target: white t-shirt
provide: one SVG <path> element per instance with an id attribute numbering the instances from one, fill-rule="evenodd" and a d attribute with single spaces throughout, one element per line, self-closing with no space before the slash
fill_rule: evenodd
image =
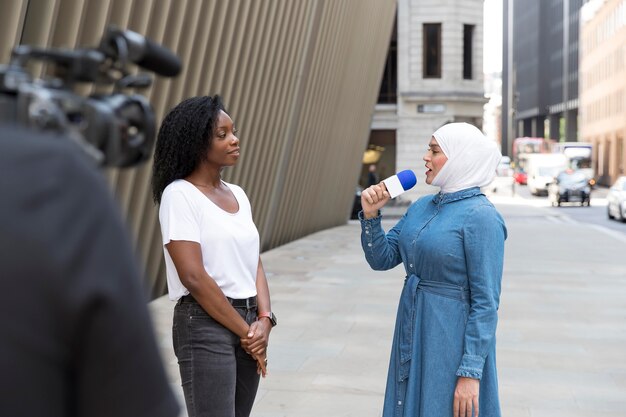
<path id="1" fill-rule="evenodd" d="M 245 299 L 256 295 L 256 276 L 259 259 L 259 236 L 257 228 L 253 222 L 250 203 L 244 191 L 238 186 L 222 182 L 234 193 L 240 209 L 234 214 L 224 211 L 192 184 L 185 180 L 176 180 L 167 186 L 163 192 L 159 212 L 165 259 L 169 298 L 174 301 L 190 293 L 181 282 L 174 264 L 165 246 L 172 240 L 192 241 L 200 244 L 204 268 L 215 281 L 226 296 L 235 299 Z"/>

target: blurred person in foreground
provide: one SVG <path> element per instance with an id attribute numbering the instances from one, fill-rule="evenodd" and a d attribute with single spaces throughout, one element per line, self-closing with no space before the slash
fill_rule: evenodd
<path id="1" fill-rule="evenodd" d="M 101 173 L 83 151 L 66 137 L 0 124 L 0 284 L 3 290 L 0 295 L 0 416 L 15 417 L 100 416 L 104 417 L 177 416 L 179 408 L 168 384 L 156 345 L 137 266 L 121 216 Z"/>
<path id="2" fill-rule="evenodd" d="M 494 207 L 481 192 L 480 188 L 493 180 L 501 156 L 495 143 L 487 138 L 474 126 L 464 123 L 450 123 L 434 132 L 425 155 L 426 183 L 440 187 L 439 193 L 422 197 L 412 204 L 398 223 L 386 235 L 382 228 L 379 210 L 389 201 L 389 195 L 383 183 L 367 188 L 362 195 L 362 246 L 368 263 L 374 270 L 388 270 L 403 262 L 407 276 L 399 303 L 382 417 L 401 416 L 423 417 L 436 416 L 469 417 L 473 416 L 500 417 L 495 351 L 495 339 L 503 266 L 504 244 L 507 234 L 505 223 Z"/>
<path id="3" fill-rule="evenodd" d="M 253 221 L 250 203 L 245 193 L 239 186 L 225 182 L 221 177 L 223 169 L 235 165 L 240 157 L 240 144 L 234 122 L 224 108 L 219 96 L 205 96 L 186 99 L 173 108 L 166 116 L 158 133 L 153 170 L 153 194 L 155 202 L 160 204 L 159 213 L 164 249 L 169 297 L 176 302 L 173 320 L 173 342 L 189 417 L 209 416 L 230 417 L 246 417 L 250 414 L 259 384 L 259 374 L 266 375 L 266 353 L 270 332 L 276 321 L 271 311 L 269 289 L 261 261 L 259 234 Z"/>

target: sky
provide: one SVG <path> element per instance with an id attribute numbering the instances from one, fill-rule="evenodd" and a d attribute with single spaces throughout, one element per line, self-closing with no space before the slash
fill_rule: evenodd
<path id="1" fill-rule="evenodd" d="M 483 36 L 484 47 L 483 56 L 483 71 L 486 73 L 501 71 L 502 63 L 502 0 L 484 0 L 484 21 L 483 25 L 484 29 Z"/>

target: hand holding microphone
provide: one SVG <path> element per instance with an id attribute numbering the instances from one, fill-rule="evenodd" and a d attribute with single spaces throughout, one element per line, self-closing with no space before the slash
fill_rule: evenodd
<path id="1" fill-rule="evenodd" d="M 391 198 L 394 198 L 412 188 L 416 184 L 417 179 L 413 171 L 409 170 L 404 170 L 382 181 L 378 184 L 373 185 L 364 190 L 361 195 L 361 202 L 365 219 L 376 217 L 379 209 L 383 207 Z"/>

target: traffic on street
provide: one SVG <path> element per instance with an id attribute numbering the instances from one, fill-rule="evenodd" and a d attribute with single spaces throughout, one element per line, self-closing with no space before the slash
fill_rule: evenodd
<path id="1" fill-rule="evenodd" d="M 560 206 L 556 207 L 552 206 L 548 196 L 542 195 L 538 196 L 532 195 L 526 185 L 514 184 L 506 178 L 497 177 L 495 183 L 495 190 L 492 188 L 486 192 L 494 202 L 514 204 L 524 204 L 535 207 L 544 207 L 547 211 L 547 216 L 554 221 L 561 222 L 574 222 L 583 223 L 600 226 L 612 231 L 622 233 L 626 239 L 626 223 L 618 220 L 609 218 L 607 210 L 607 195 L 610 189 L 597 186 L 591 190 L 591 200 L 589 206 L 583 206 L 579 204 L 571 203 L 564 203 Z"/>

